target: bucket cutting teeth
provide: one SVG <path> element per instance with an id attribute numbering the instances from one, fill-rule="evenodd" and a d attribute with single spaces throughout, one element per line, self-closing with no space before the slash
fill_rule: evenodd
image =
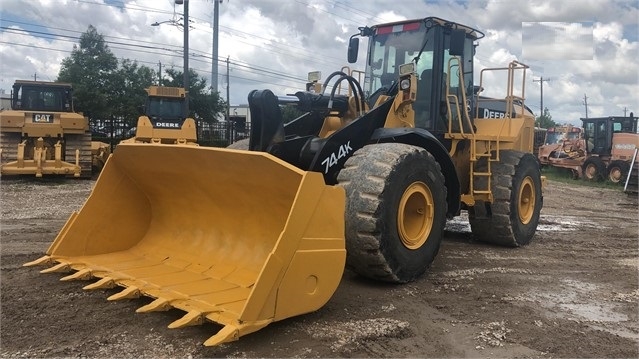
<path id="1" fill-rule="evenodd" d="M 219 332 L 212 336 L 204 342 L 204 346 L 215 346 L 224 343 L 238 340 L 240 335 L 238 328 L 232 325 L 225 325 Z"/>
<path id="2" fill-rule="evenodd" d="M 159 298 L 148 304 L 137 309 L 136 312 L 141 313 L 153 312 L 158 311 L 167 311 L 171 309 L 172 307 L 170 303 L 167 299 Z"/>
<path id="3" fill-rule="evenodd" d="M 29 262 L 23 264 L 24 267 L 34 266 L 49 265 L 49 266 L 54 264 L 56 262 L 50 256 L 46 255 L 36 260 Z"/>
<path id="4" fill-rule="evenodd" d="M 69 272 L 72 270 L 69 264 L 65 263 L 60 263 L 52 267 L 41 270 L 40 273 L 46 273 L 65 272 Z"/>
<path id="5" fill-rule="evenodd" d="M 182 328 L 188 326 L 200 325 L 204 323 L 204 314 L 199 311 L 190 311 L 185 315 L 181 318 L 175 321 L 168 325 L 168 328 L 174 329 L 177 328 Z"/>
<path id="6" fill-rule="evenodd" d="M 89 269 L 83 269 L 75 273 L 61 278 L 60 281 L 83 280 L 90 280 L 94 278 L 94 277 L 91 270 Z"/>
<path id="7" fill-rule="evenodd" d="M 106 277 L 105 277 L 94 283 L 87 285 L 82 288 L 85 290 L 106 289 L 111 289 L 116 287 L 117 285 L 114 278 Z"/>
<path id="8" fill-rule="evenodd" d="M 139 298 L 141 294 L 140 289 L 135 286 L 131 286 L 126 288 L 120 292 L 112 295 L 107 298 L 107 300 L 112 301 L 126 299 L 132 299 Z"/>

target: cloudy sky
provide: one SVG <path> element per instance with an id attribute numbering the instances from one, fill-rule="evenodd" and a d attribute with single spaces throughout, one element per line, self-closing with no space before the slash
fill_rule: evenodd
<path id="1" fill-rule="evenodd" d="M 525 81 L 527 103 L 536 114 L 540 113 L 541 87 L 543 83 L 543 102 L 555 121 L 580 124 L 579 118 L 586 116 L 586 102 L 589 117 L 639 113 L 639 0 L 633 0 L 328 0 L 223 0 L 219 7 L 218 88 L 224 98 L 228 84 L 231 105 L 245 104 L 249 90 L 269 88 L 279 95 L 303 89 L 308 71 L 320 70 L 325 77 L 346 64 L 347 39 L 361 26 L 401 20 L 435 16 L 469 25 L 485 32 L 486 38 L 479 40 L 475 64 L 476 69 L 505 66 L 510 60 L 518 60 L 532 67 Z M 171 67 L 182 69 L 183 31 L 170 23 L 180 21 L 184 6 L 174 4 L 174 0 L 0 0 L 0 88 L 8 93 L 15 79 L 56 80 L 62 59 L 69 55 L 79 36 L 92 24 L 103 35 L 117 58 L 128 58 L 155 69 Z M 210 83 L 212 71 L 213 0 L 188 0 L 190 5 L 190 66 Z M 229 76 L 227 81 L 226 59 L 229 58 Z M 360 62 L 354 67 L 364 69 L 361 55 Z M 504 88 L 500 82 L 490 89 Z M 149 26 L 156 22 L 166 22 L 159 26 Z M 497 93 L 486 93 L 495 96 L 504 96 Z"/>

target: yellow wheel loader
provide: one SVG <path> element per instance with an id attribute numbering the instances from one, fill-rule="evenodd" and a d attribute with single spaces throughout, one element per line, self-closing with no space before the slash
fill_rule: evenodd
<path id="1" fill-rule="evenodd" d="M 109 145 L 99 142 L 92 142 L 87 118 L 81 114 L 74 112 L 72 90 L 72 85 L 64 83 L 17 80 L 13 85 L 11 110 L 0 111 L 0 175 L 34 175 L 38 177 L 51 174 L 90 178 L 94 168 L 98 173 L 110 151 Z"/>
<path id="2" fill-rule="evenodd" d="M 533 150 L 534 118 L 524 104 L 525 65 L 514 62 L 503 68 L 482 70 L 479 85 L 473 85 L 474 42 L 484 35 L 475 29 L 438 18 L 432 17 L 362 28 L 349 42 L 349 61 L 356 62 L 360 36 L 370 38 L 364 84 L 342 70 L 327 77 L 319 90 L 278 97 L 269 90 L 253 90 L 248 97 L 252 120 L 250 139 L 223 149 L 151 143 L 121 143 L 108 161 L 90 197 L 79 212 L 72 215 L 44 257 L 25 265 L 48 264 L 44 272 L 73 272 L 61 280 L 94 280 L 85 289 L 125 287 L 109 300 L 147 296 L 155 299 L 137 311 L 142 312 L 179 308 L 187 314 L 169 326 L 173 328 L 213 321 L 224 327 L 203 344 L 214 345 L 227 342 L 279 320 L 319 309 L 333 296 L 346 266 L 363 276 L 389 282 L 406 283 L 424 274 L 438 253 L 446 220 L 468 210 L 473 235 L 479 240 L 509 246 L 525 245 L 534 237 L 542 205 L 542 179 Z M 498 99 L 478 96 L 487 70 L 504 75 L 506 96 Z M 296 106 L 305 114 L 284 125 L 281 105 Z M 336 93 L 342 82 L 350 87 L 349 96 Z"/>

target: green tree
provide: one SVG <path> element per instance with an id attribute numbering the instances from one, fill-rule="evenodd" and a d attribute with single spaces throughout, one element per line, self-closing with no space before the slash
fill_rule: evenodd
<path id="1" fill-rule="evenodd" d="M 548 108 L 546 108 L 548 107 L 544 108 L 543 114 L 537 117 L 535 121 L 535 125 L 536 127 L 545 128 L 555 127 L 559 125 L 553 120 Z"/>
<path id="2" fill-rule="evenodd" d="M 210 123 L 217 122 L 218 115 L 226 113 L 226 102 L 219 97 L 219 92 L 213 92 L 207 84 L 206 80 L 202 78 L 193 70 L 189 68 L 189 87 L 188 91 L 189 97 L 189 116 L 199 122 L 205 122 Z M 166 86 L 179 87 L 183 87 L 183 72 L 177 70 L 173 68 L 166 69 L 167 78 L 163 78 L 161 85 Z"/>
<path id="3" fill-rule="evenodd" d="M 74 86 L 75 102 L 76 111 L 90 113 L 92 117 L 106 119 L 111 115 L 112 105 L 108 93 L 104 90 L 109 87 L 112 73 L 117 70 L 118 64 L 117 59 L 111 51 L 105 41 L 103 35 L 99 34 L 94 26 L 89 25 L 87 31 L 80 36 L 79 48 L 76 44 L 70 56 L 63 59 L 57 81 L 70 83 Z"/>
<path id="4" fill-rule="evenodd" d="M 153 84 L 155 76 L 154 71 L 146 66 L 141 66 L 135 61 L 127 59 L 123 59 L 118 70 L 113 72 L 111 78 L 108 91 L 109 93 L 110 101 L 113 105 L 111 108 L 111 113 L 114 117 L 122 119 L 131 126 L 135 126 L 140 113 L 139 108 L 144 105 L 147 94 L 145 89 Z"/>

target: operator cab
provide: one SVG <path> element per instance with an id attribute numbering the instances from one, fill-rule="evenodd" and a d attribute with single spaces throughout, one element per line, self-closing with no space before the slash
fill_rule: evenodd
<path id="1" fill-rule="evenodd" d="M 417 98 L 413 104 L 415 112 L 415 127 L 426 129 L 434 134 L 444 134 L 448 129 L 447 101 L 451 106 L 452 124 L 458 124 L 456 106 L 452 96 L 446 97 L 446 83 L 449 87 L 449 94 L 457 96 L 460 106 L 470 106 L 462 103 L 463 95 L 471 101 L 476 91 L 473 85 L 473 69 L 474 41 L 485 36 L 480 32 L 466 26 L 434 17 L 430 17 L 417 21 L 398 22 L 370 27 L 360 28 L 360 34 L 355 35 L 370 37 L 365 75 L 364 89 L 368 96 L 370 105 L 381 94 L 393 94 L 397 87 L 395 83 L 399 77 L 399 67 L 403 64 L 415 62 L 418 82 Z M 349 45 L 349 62 L 355 63 L 359 39 L 353 36 Z M 459 73 L 463 73 L 464 84 L 460 86 Z M 452 60 L 456 55 L 461 61 Z"/>
<path id="2" fill-rule="evenodd" d="M 177 129 L 181 128 L 186 118 L 185 107 L 186 98 L 184 89 L 175 87 L 168 87 L 152 86 L 146 90 L 148 94 L 145 103 L 143 113 L 151 122 L 154 128 Z"/>
<path id="3" fill-rule="evenodd" d="M 33 81 L 16 80 L 13 86 L 12 95 L 12 110 L 40 111 L 57 112 L 73 112 L 72 85 L 65 83 L 57 83 Z"/>
<path id="4" fill-rule="evenodd" d="M 606 155 L 611 154 L 613 138 L 613 133 L 637 133 L 637 119 L 631 112 L 630 117 L 620 117 L 614 116 L 598 118 L 582 118 L 584 133 L 584 138 L 586 141 L 587 151 L 593 154 Z"/>

